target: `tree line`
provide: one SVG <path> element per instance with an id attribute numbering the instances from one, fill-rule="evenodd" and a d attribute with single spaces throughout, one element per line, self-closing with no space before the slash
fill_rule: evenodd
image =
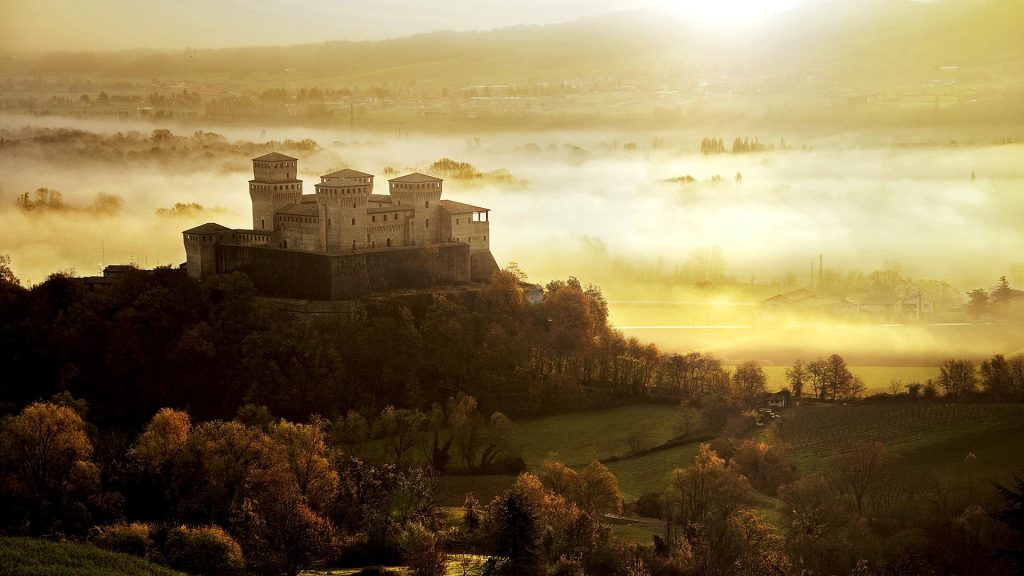
<path id="1" fill-rule="evenodd" d="M 65 391 L 92 404 L 96 424 L 136 432 L 144 415 L 165 406 L 186 409 L 199 421 L 230 418 L 245 404 L 265 405 L 274 416 L 303 421 L 316 412 L 332 419 L 353 410 L 372 420 L 385 406 L 426 411 L 461 392 L 474 397 L 488 413 L 498 410 L 515 417 L 649 399 L 672 402 L 686 398 L 699 403 L 740 394 L 719 359 L 707 354 L 663 354 L 656 346 L 625 337 L 607 324 L 608 308 L 600 289 L 571 278 L 545 285 L 543 302 L 528 304 L 516 270 L 501 271 L 478 290 L 452 295 L 426 295 L 367 301 L 355 319 L 326 325 L 292 321 L 266 305 L 243 274 L 224 275 L 197 282 L 175 268 L 131 272 L 107 290 L 91 291 L 70 274 L 57 273 L 32 288 L 22 288 L 14 277 L 0 283 L 0 341 L 3 345 L 7 386 L 0 390 L 0 408 L 10 414 L 34 401 Z"/>

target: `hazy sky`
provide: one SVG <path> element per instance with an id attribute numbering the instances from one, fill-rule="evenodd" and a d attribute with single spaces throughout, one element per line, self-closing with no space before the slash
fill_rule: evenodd
<path id="1" fill-rule="evenodd" d="M 246 45 L 275 45 L 347 39 L 352 40 L 381 39 L 439 30 L 481 30 L 516 25 L 560 22 L 615 12 L 642 9 L 664 9 L 711 23 L 750 22 L 765 14 L 803 4 L 810 0 L 557 0 L 335 0 L 0 0 L 0 51 L 80 50 L 109 50 L 142 47 L 148 48 L 223 47 Z"/>

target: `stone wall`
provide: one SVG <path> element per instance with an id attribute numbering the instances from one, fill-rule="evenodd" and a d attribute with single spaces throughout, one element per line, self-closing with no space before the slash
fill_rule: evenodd
<path id="1" fill-rule="evenodd" d="M 471 279 L 471 255 L 466 244 L 448 244 L 425 247 L 404 247 L 376 250 L 364 250 L 348 254 L 334 255 L 286 250 L 268 247 L 221 244 L 217 251 L 217 272 L 245 271 L 259 291 L 268 296 L 310 300 L 347 300 L 387 291 L 469 283 Z"/>

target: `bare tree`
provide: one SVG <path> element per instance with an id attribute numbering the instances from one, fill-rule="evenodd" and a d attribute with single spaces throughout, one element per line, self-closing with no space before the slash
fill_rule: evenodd
<path id="1" fill-rule="evenodd" d="M 866 503 L 870 497 L 885 481 L 886 465 L 884 455 L 884 446 L 879 442 L 861 444 L 843 454 L 838 455 L 833 461 L 831 469 L 832 480 L 837 492 L 848 498 L 859 517 L 863 517 Z"/>

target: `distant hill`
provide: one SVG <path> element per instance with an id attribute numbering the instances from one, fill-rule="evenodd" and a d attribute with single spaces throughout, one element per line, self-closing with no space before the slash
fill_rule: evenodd
<path id="1" fill-rule="evenodd" d="M 92 76 L 109 79 L 166 78 L 213 81 L 243 85 L 342 86 L 347 85 L 447 86 L 562 81 L 577 78 L 612 78 L 620 80 L 688 79 L 713 73 L 756 78 L 832 74 L 844 83 L 885 83 L 927 78 L 942 66 L 958 67 L 960 77 L 973 81 L 1024 79 L 1024 3 L 1019 0 L 965 0 L 928 3 L 887 0 L 835 0 L 778 15 L 754 32 L 730 32 L 696 28 L 673 15 L 653 13 L 628 13 L 544 26 L 518 26 L 482 32 L 438 32 L 391 40 L 354 42 L 343 41 L 281 47 L 251 47 L 203 50 L 28 54 L 0 56 L 0 76 Z"/>

